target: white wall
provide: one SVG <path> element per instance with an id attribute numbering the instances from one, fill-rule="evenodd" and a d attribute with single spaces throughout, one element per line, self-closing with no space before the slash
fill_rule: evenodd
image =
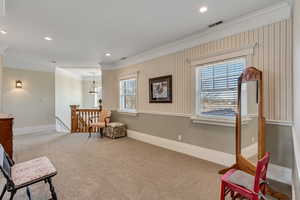
<path id="1" fill-rule="evenodd" d="M 71 120 L 70 105 L 82 105 L 82 82 L 81 78 L 61 68 L 56 68 L 55 75 L 55 115 L 59 118 L 70 128 L 71 126 Z"/>
<path id="2" fill-rule="evenodd" d="M 253 54 L 246 56 L 246 66 L 254 66 L 263 71 L 264 86 L 265 116 L 267 120 L 276 121 L 280 123 L 292 123 L 292 37 L 292 19 L 288 19 L 279 22 L 216 40 L 211 41 L 188 49 L 171 54 L 159 57 L 137 64 L 129 65 L 119 69 L 109 70 L 102 70 L 103 74 L 103 103 L 106 108 L 114 109 L 118 109 L 118 81 L 120 77 L 132 74 L 138 72 L 138 112 L 157 112 L 171 114 L 189 115 L 195 112 L 194 106 L 195 94 L 194 69 L 191 65 L 190 61 L 199 61 L 229 52 L 239 51 L 241 49 L 256 44 L 253 50 Z M 157 104 L 149 103 L 149 78 L 160 77 L 158 76 L 172 75 L 173 99 L 173 104 Z"/>
<path id="3" fill-rule="evenodd" d="M 90 78 L 88 79 L 84 79 L 82 82 L 82 107 L 87 108 L 92 108 L 94 107 L 95 95 L 93 94 L 89 94 L 89 91 L 93 81 L 94 80 Z M 101 87 L 101 82 L 100 80 L 96 80 L 96 85 L 100 87 Z"/>
<path id="4" fill-rule="evenodd" d="M 300 172 L 300 77 L 300 23 L 300 0 L 295 0 L 294 3 L 294 32 L 293 36 L 294 36 L 293 42 L 294 50 L 294 64 L 293 68 L 294 80 L 293 78 L 294 84 L 294 128 L 293 130 L 295 162 L 294 171 L 294 183 L 295 199 L 300 199 L 300 182 L 299 178 Z"/>
<path id="5" fill-rule="evenodd" d="M 82 92 L 83 96 L 82 103 L 82 107 L 88 108 L 92 108 L 94 105 L 94 95 L 88 93 L 91 85 L 92 81 L 87 80 L 83 80 L 82 83 Z"/>
<path id="6" fill-rule="evenodd" d="M 14 128 L 18 128 L 46 126 L 55 124 L 54 111 L 54 102 L 55 98 L 54 85 L 54 72 L 45 72 L 19 69 L 3 67 L 3 95 L 2 93 L 3 110 L 4 113 L 11 114 L 15 117 L 14 122 Z M 23 83 L 23 89 L 15 88 L 16 80 L 21 80 Z"/>

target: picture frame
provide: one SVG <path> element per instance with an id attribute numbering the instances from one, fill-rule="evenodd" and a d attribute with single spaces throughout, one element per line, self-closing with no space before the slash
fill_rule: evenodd
<path id="1" fill-rule="evenodd" d="M 172 75 L 166 75 L 168 76 L 164 76 L 152 78 L 149 79 L 149 103 L 172 103 Z"/>

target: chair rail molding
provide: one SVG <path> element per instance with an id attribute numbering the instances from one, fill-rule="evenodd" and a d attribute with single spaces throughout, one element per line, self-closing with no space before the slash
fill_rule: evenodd
<path id="1" fill-rule="evenodd" d="M 199 122 L 200 124 L 202 120 L 207 121 L 215 121 L 216 118 L 212 118 L 212 120 L 210 120 L 207 118 L 200 118 L 193 114 L 183 113 L 164 112 L 156 111 L 139 110 L 133 114 L 135 114 L 135 116 L 138 116 L 138 114 L 142 114 L 161 115 L 170 116 L 181 117 L 185 117 L 189 118 L 196 123 Z M 269 124 L 283 126 L 293 126 L 293 122 L 291 121 L 274 120 L 270 120 L 266 119 L 266 124 Z M 213 124 L 216 125 L 223 125 L 233 127 L 235 126 L 235 119 L 222 119 L 222 118 L 219 120 L 220 124 Z M 118 112 L 122 113 L 123 112 L 116 109 L 112 109 L 110 110 Z"/>

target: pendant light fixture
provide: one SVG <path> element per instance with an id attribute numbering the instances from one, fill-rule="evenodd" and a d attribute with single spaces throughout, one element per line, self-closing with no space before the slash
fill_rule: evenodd
<path id="1" fill-rule="evenodd" d="M 99 92 L 97 90 L 96 92 L 97 85 L 96 87 L 95 73 L 93 73 L 93 76 L 94 78 L 91 85 L 89 92 L 89 94 L 95 94 Z"/>

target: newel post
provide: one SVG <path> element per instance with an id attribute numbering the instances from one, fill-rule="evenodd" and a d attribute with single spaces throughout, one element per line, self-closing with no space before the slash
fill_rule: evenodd
<path id="1" fill-rule="evenodd" d="M 77 132 L 78 127 L 78 123 L 77 114 L 76 112 L 79 107 L 79 105 L 70 105 L 71 111 L 71 133 Z"/>
<path id="2" fill-rule="evenodd" d="M 99 101 L 99 108 L 100 112 L 101 112 L 103 108 L 102 103 L 102 99 L 99 99 L 98 103 Z"/>

